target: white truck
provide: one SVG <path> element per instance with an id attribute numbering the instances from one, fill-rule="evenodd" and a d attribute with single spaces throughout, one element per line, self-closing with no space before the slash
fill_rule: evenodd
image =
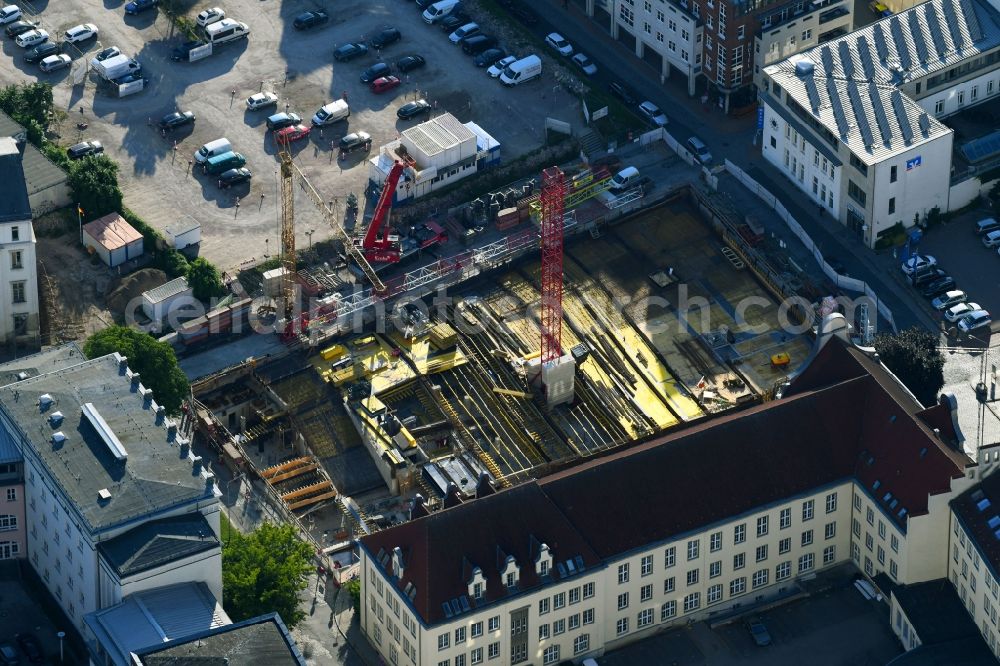
<path id="1" fill-rule="evenodd" d="M 249 37 L 250 30 L 247 24 L 228 18 L 226 18 L 208 25 L 204 29 L 207 37 L 207 41 L 214 45 L 217 45 Z"/>
<path id="2" fill-rule="evenodd" d="M 91 69 L 99 75 L 103 79 L 110 81 L 142 70 L 138 62 L 126 55 L 121 54 L 104 60 L 100 61 L 95 58 L 90 62 Z"/>

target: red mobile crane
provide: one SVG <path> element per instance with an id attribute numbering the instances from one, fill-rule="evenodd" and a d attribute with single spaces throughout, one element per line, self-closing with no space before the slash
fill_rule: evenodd
<path id="1" fill-rule="evenodd" d="M 366 259 L 371 262 L 398 262 L 401 256 L 400 239 L 398 234 L 391 233 L 388 224 L 388 220 L 394 194 L 400 178 L 404 169 L 404 164 L 397 160 L 391 168 L 384 183 L 372 220 L 361 243 L 361 248 Z"/>

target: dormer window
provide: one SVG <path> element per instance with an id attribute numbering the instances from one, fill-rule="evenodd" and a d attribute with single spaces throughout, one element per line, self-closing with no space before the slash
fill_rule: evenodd
<path id="1" fill-rule="evenodd" d="M 473 585 L 472 590 L 472 597 L 477 600 L 481 599 L 483 595 L 483 584 L 478 582 Z"/>
<path id="2" fill-rule="evenodd" d="M 505 581 L 506 587 L 511 588 L 515 587 L 517 582 L 516 578 L 515 573 L 511 572 L 506 574 L 506 579 Z"/>
<path id="3" fill-rule="evenodd" d="M 536 574 L 541 577 L 549 576 L 552 565 L 552 556 L 549 547 L 543 542 L 538 548 L 538 554 L 535 561 Z"/>
<path id="4" fill-rule="evenodd" d="M 484 598 L 486 581 L 481 569 L 478 567 L 473 567 L 471 577 L 468 582 L 468 595 L 475 600 L 481 600 Z"/>
<path id="5" fill-rule="evenodd" d="M 549 562 L 547 560 L 539 562 L 539 572 L 540 576 L 547 576 L 549 572 Z"/>
<path id="6" fill-rule="evenodd" d="M 513 556 L 507 556 L 501 573 L 502 579 L 507 589 L 511 591 L 517 587 L 519 580 L 519 568 Z"/>

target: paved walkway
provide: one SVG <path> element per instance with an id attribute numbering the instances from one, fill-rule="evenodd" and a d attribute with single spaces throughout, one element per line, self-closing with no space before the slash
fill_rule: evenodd
<path id="1" fill-rule="evenodd" d="M 531 7 L 542 19 L 534 31 L 544 36 L 551 26 L 593 58 L 601 70 L 593 83 L 597 86 L 606 85 L 605 73 L 612 73 L 632 87 L 637 94 L 658 104 L 671 119 L 667 129 L 676 139 L 683 140 L 691 134 L 701 136 L 719 163 L 727 157 L 776 195 L 823 251 L 838 259 L 852 277 L 868 282 L 892 311 L 898 328 L 903 329 L 915 325 L 934 330 L 940 329 L 909 292 L 891 252 L 877 254 L 869 249 L 844 226 L 818 218 L 818 207 L 804 194 L 790 186 L 778 170 L 765 162 L 753 140 L 756 132 L 756 114 L 735 118 L 727 117 L 714 105 L 702 104 L 700 97 L 688 97 L 685 84 L 674 78 L 661 85 L 658 72 L 646 63 L 636 59 L 633 52 L 623 44 L 614 40 L 599 24 L 588 18 L 575 0 L 565 10 L 560 2 L 537 2 Z"/>

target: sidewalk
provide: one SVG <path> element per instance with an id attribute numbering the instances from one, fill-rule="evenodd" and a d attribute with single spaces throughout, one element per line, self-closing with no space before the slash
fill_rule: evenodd
<path id="1" fill-rule="evenodd" d="M 320 666 L 377 666 L 383 663 L 378 654 L 363 636 L 355 616 L 352 598 L 347 591 L 337 587 L 327 577 L 320 578 L 315 572 L 309 575 L 307 587 L 300 593 L 301 606 L 306 613 L 306 618 L 291 632 L 308 664 Z"/>

